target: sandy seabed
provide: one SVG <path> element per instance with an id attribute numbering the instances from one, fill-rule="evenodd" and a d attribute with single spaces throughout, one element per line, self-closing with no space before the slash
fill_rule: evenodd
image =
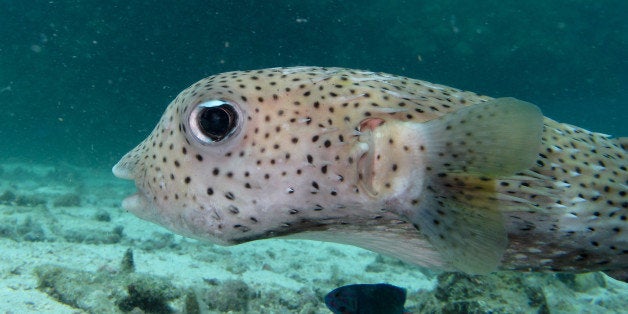
<path id="1" fill-rule="evenodd" d="M 106 168 L 97 170 L 70 166 L 52 166 L 25 164 L 1 164 L 0 169 L 0 313 L 119 313 L 123 312 L 248 313 L 329 313 L 322 300 L 325 294 L 335 288 L 346 284 L 387 282 L 408 289 L 407 308 L 414 313 L 450 310 L 459 312 L 490 307 L 501 302 L 523 313 L 530 311 L 569 312 L 621 312 L 628 308 L 628 285 L 611 279 L 599 273 L 579 276 L 555 276 L 551 274 L 512 274 L 516 279 L 497 276 L 486 282 L 485 287 L 499 290 L 488 297 L 479 281 L 466 276 L 443 275 L 354 247 L 323 242 L 273 239 L 253 242 L 231 247 L 224 247 L 200 242 L 175 235 L 165 229 L 140 219 L 120 208 L 121 199 L 135 191 L 132 183 L 114 178 Z M 125 272 L 121 263 L 128 249 L 133 251 L 134 270 Z M 508 297 L 509 292 L 536 290 L 522 298 Z M 162 307 L 151 307 L 147 302 L 163 302 Z M 478 290 L 470 294 L 465 284 Z M 149 292 L 141 290 L 145 283 Z"/>

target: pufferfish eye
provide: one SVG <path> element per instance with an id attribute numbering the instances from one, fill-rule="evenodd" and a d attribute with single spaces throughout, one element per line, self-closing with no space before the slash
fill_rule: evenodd
<path id="1" fill-rule="evenodd" d="M 233 134 L 237 128 L 238 118 L 238 112 L 232 103 L 222 100 L 211 100 L 199 104 L 194 108 L 189 117 L 189 125 L 194 136 L 203 144 L 210 144 L 219 142 L 224 140 Z"/>

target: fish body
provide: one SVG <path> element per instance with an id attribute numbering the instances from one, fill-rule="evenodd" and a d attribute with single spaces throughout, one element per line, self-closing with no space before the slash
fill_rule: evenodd
<path id="1" fill-rule="evenodd" d="M 410 312 L 405 311 L 404 306 L 406 299 L 406 289 L 389 284 L 381 283 L 379 284 L 354 284 L 340 287 L 333 290 L 325 296 L 325 303 L 330 310 L 335 314 L 406 314 Z"/>
<path id="2" fill-rule="evenodd" d="M 497 99 L 428 82 L 382 73 L 339 68 L 295 67 L 221 73 L 201 80 L 180 93 L 170 105 L 149 137 L 128 153 L 112 168 L 115 176 L 136 181 L 138 193 L 123 200 L 123 207 L 140 217 L 187 236 L 226 245 L 273 237 L 302 238 L 350 244 L 393 256 L 422 266 L 480 274 L 500 269 L 536 271 L 558 271 L 625 270 L 628 266 L 628 202 L 625 191 L 628 184 L 625 157 L 626 139 L 615 139 L 543 117 L 537 106 L 510 98 Z"/>

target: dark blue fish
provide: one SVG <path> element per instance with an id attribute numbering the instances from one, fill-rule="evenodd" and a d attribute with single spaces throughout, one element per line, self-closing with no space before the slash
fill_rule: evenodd
<path id="1" fill-rule="evenodd" d="M 356 284 L 344 286 L 335 289 L 325 296 L 325 302 L 328 308 L 335 314 L 402 314 L 407 313 L 404 308 L 404 304 L 406 299 L 406 289 L 389 284 L 381 283 L 379 284 Z"/>

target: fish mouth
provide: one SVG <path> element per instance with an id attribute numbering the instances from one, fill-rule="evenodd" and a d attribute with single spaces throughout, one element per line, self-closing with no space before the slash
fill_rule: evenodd
<path id="1" fill-rule="evenodd" d="M 143 209 L 147 208 L 148 200 L 145 194 L 138 190 L 137 192 L 124 198 L 122 202 L 121 207 L 126 210 L 134 213 L 137 215 L 144 211 Z M 112 169 L 112 173 L 113 173 L 115 177 L 126 180 L 136 180 L 135 174 L 134 163 L 130 161 L 129 154 L 128 154 L 123 157 L 120 160 Z"/>

